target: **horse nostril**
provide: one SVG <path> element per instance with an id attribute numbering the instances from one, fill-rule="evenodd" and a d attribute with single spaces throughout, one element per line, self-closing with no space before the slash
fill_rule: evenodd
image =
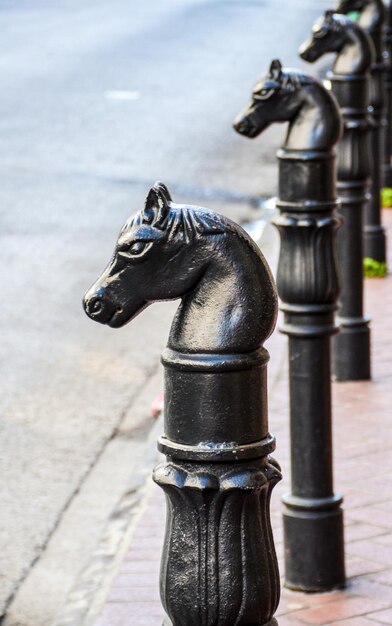
<path id="1" fill-rule="evenodd" d="M 88 301 L 87 302 L 86 310 L 90 316 L 95 316 L 101 313 L 104 305 L 102 299 L 100 298 L 93 298 Z"/>
<path id="2" fill-rule="evenodd" d="M 250 124 L 247 118 L 240 118 L 235 121 L 234 124 L 235 129 L 241 134 L 247 134 L 250 130 Z"/>
<path id="3" fill-rule="evenodd" d="M 122 312 L 122 307 L 118 306 L 103 292 L 105 290 L 94 290 L 93 296 L 86 295 L 83 301 L 85 313 L 92 319 L 97 322 L 104 324 L 109 324 L 111 320 L 116 313 Z"/>
<path id="4" fill-rule="evenodd" d="M 123 311 L 123 310 L 122 306 L 118 305 L 117 307 L 116 305 L 116 312 L 118 313 L 122 313 Z"/>

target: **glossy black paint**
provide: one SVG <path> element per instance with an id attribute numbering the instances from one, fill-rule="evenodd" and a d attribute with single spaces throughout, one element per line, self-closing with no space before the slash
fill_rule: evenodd
<path id="1" fill-rule="evenodd" d="M 337 205 L 334 147 L 341 133 L 341 119 L 335 98 L 315 78 L 294 70 L 283 70 L 279 61 L 272 61 L 269 73 L 255 86 L 250 103 L 234 122 L 235 129 L 246 136 L 255 137 L 273 122 L 289 122 L 285 144 L 279 151 L 279 216 L 274 222 L 281 236 L 281 247 L 277 283 L 284 319 L 281 331 L 289 336 L 289 353 L 292 493 L 284 497 L 285 508 L 284 519 L 286 586 L 309 591 L 322 591 L 343 585 L 345 580 L 344 564 L 343 521 L 340 497 L 333 492 L 332 463 L 330 351 L 330 338 L 336 331 L 334 316 L 339 289 L 335 249 L 335 234 L 339 221 L 335 213 Z"/>
<path id="2" fill-rule="evenodd" d="M 273 617 L 279 602 L 279 575 L 270 521 L 269 506 L 272 488 L 281 477 L 279 467 L 269 455 L 275 448 L 275 441 L 268 429 L 266 370 L 269 356 L 263 345 L 275 327 L 277 311 L 276 289 L 267 263 L 256 245 L 238 225 L 220 215 L 201 208 L 174 204 L 166 187 L 157 182 L 148 194 L 145 208 L 126 223 L 119 236 L 113 257 L 105 271 L 87 293 L 84 300 L 85 312 L 94 320 L 115 327 L 122 326 L 154 301 L 181 298 L 162 360 L 165 371 L 165 398 L 164 433 L 157 446 L 168 458 L 154 470 L 154 480 L 165 490 L 168 506 L 166 536 L 161 565 L 161 598 L 168 617 L 166 624 L 189 626 L 277 625 Z"/>
<path id="3" fill-rule="evenodd" d="M 364 232 L 365 236 L 364 249 L 364 255 L 380 262 L 386 262 L 386 234 L 381 222 L 381 203 L 380 194 L 382 185 L 383 133 L 385 113 L 384 108 L 384 94 L 383 75 L 384 71 L 382 41 L 383 26 L 385 19 L 385 8 L 383 0 L 342 0 L 337 4 L 336 12 L 346 14 L 352 11 L 360 11 L 358 23 L 369 35 L 373 42 L 375 50 L 375 60 L 372 64 L 371 69 L 370 102 L 373 121 L 371 132 L 371 198 L 365 209 L 365 223 Z"/>
<path id="4" fill-rule="evenodd" d="M 344 124 L 344 132 L 338 147 L 337 189 L 342 205 L 340 211 L 344 220 L 337 236 L 337 247 L 341 277 L 340 307 L 338 320 L 340 331 L 333 340 L 333 372 L 337 380 L 367 380 L 371 377 L 370 336 L 369 321 L 363 315 L 363 215 L 368 196 L 371 170 L 369 132 L 371 123 L 368 112 L 369 96 L 370 68 L 375 56 L 373 44 L 369 36 L 361 27 L 346 16 L 329 11 L 314 23 L 312 37 L 300 47 L 300 55 L 304 60 L 314 62 L 326 53 L 335 52 L 336 56 L 332 71 L 328 73 L 332 90 L 340 106 Z"/>
<path id="5" fill-rule="evenodd" d="M 392 4 L 391 0 L 385 0 L 386 18 L 384 23 L 383 38 L 384 66 L 384 84 L 385 90 L 384 94 L 385 100 L 385 122 L 384 145 L 384 160 L 383 164 L 384 170 L 383 185 L 392 189 Z"/>

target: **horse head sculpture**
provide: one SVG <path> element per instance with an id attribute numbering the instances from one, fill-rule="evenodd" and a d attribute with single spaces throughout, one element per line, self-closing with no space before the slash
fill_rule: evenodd
<path id="1" fill-rule="evenodd" d="M 340 118 L 333 96 L 326 91 L 322 84 L 311 76 L 292 69 L 283 69 L 279 60 L 273 60 L 268 74 L 258 82 L 254 88 L 251 101 L 235 120 L 234 127 L 237 132 L 250 138 L 256 137 L 271 124 L 277 122 L 290 122 L 284 148 L 288 150 L 330 150 L 336 143 L 339 137 L 340 127 Z"/>
<path id="2" fill-rule="evenodd" d="M 182 353 L 242 353 L 259 349 L 274 328 L 277 305 L 273 280 L 264 257 L 248 235 L 235 223 L 220 215 L 199 207 L 178 205 L 173 203 L 169 192 L 163 183 L 156 183 L 149 191 L 144 208 L 126 222 L 120 233 L 112 259 L 103 273 L 86 294 L 84 300 L 85 311 L 91 319 L 113 327 L 122 327 L 154 301 L 182 299 L 172 325 L 168 347 Z"/>
<path id="3" fill-rule="evenodd" d="M 168 500 L 166 535 L 161 564 L 161 599 L 171 624 L 213 624 L 224 626 L 242 623 L 270 624 L 279 601 L 279 575 L 269 515 L 269 504 L 272 488 L 281 477 L 277 463 L 268 456 L 275 449 L 275 438 L 269 434 L 267 402 L 267 365 L 269 356 L 262 344 L 274 329 L 277 312 L 277 298 L 273 280 L 264 257 L 245 231 L 227 218 L 199 207 L 174 204 L 165 185 L 157 182 L 149 191 L 144 208 L 128 220 L 120 232 L 114 254 L 106 270 L 85 295 L 84 310 L 94 320 L 113 327 L 123 326 L 154 301 L 182 298 L 171 328 L 167 349 L 162 354 L 165 383 L 164 434 L 158 439 L 158 448 L 169 458 L 154 469 L 154 479 L 164 490 Z M 259 567 L 254 567 L 252 557 L 256 553 Z"/>
<path id="4" fill-rule="evenodd" d="M 375 56 L 373 43 L 363 28 L 346 16 L 332 11 L 326 11 L 324 17 L 319 18 L 314 24 L 311 37 L 301 45 L 299 52 L 301 58 L 308 62 L 314 62 L 327 53 L 336 52 L 337 56 L 333 68 L 333 74 L 345 75 L 362 74 L 368 71 Z"/>

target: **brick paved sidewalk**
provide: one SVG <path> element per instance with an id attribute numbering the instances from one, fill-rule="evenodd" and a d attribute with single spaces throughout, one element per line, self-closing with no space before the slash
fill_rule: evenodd
<path id="1" fill-rule="evenodd" d="M 277 614 L 279 626 L 327 625 L 332 626 L 371 626 L 377 624 L 392 624 L 392 330 L 392 275 L 384 279 L 370 279 L 366 285 L 366 313 L 372 317 L 373 367 L 373 382 L 334 383 L 335 479 L 336 491 L 342 493 L 344 498 L 348 585 L 346 589 L 326 594 L 304 594 L 283 589 L 280 605 Z M 94 626 L 162 626 L 163 613 L 159 599 L 159 564 L 165 515 L 164 497 L 156 486 L 151 486 L 151 495 L 136 527 L 128 553 L 113 584 L 101 613 Z M 271 356 L 270 378 L 275 381 L 270 392 L 270 424 L 278 442 L 276 457 L 282 466 L 284 479 L 274 490 L 272 506 L 272 522 L 281 571 L 283 551 L 280 495 L 289 488 L 288 398 L 286 369 L 280 367 L 286 344 L 286 339 L 276 332 L 268 346 Z M 392 251 L 392 209 L 384 211 L 384 222 L 389 232 L 390 251 Z"/>

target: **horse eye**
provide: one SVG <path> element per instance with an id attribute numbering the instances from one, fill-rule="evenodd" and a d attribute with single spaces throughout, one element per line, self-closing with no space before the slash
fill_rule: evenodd
<path id="1" fill-rule="evenodd" d="M 254 94 L 254 99 L 259 100 L 265 100 L 269 98 L 275 93 L 275 89 L 263 89 L 258 92 Z"/>
<path id="2" fill-rule="evenodd" d="M 144 242 L 138 241 L 132 244 L 127 251 L 130 254 L 134 255 L 138 255 L 142 253 L 145 249 L 148 243 Z"/>
<path id="3" fill-rule="evenodd" d="M 318 38 L 322 38 L 323 37 L 327 34 L 327 30 L 325 29 L 321 29 L 317 31 L 316 31 L 313 33 L 314 37 Z"/>
<path id="4" fill-rule="evenodd" d="M 134 241 L 128 248 L 119 249 L 118 256 L 126 260 L 126 261 L 130 261 L 139 257 L 143 257 L 145 252 L 153 246 L 153 242 Z"/>

